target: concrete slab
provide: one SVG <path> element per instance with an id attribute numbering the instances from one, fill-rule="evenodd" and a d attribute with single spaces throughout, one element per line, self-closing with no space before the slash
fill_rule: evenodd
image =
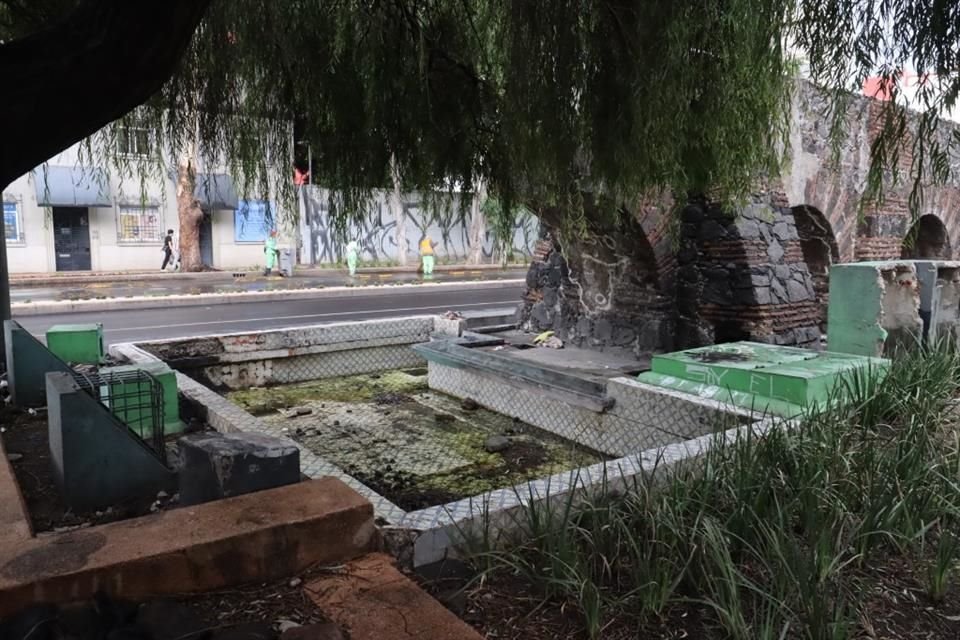
<path id="1" fill-rule="evenodd" d="M 889 367 L 889 360 L 842 353 L 820 352 L 806 349 L 747 342 L 736 342 L 653 356 L 652 371 L 639 375 L 639 381 L 700 396 L 725 400 L 732 404 L 758 412 L 768 412 L 785 417 L 798 416 L 806 407 L 823 406 L 833 399 L 834 391 L 840 389 L 845 377 L 857 372 L 875 371 L 882 376 Z"/>
<path id="2" fill-rule="evenodd" d="M 528 348 L 517 348 L 513 346 L 507 346 L 497 351 L 498 355 L 542 367 L 576 373 L 596 379 L 612 378 L 649 369 L 650 361 L 648 357 L 640 358 L 625 350 L 615 350 L 599 351 L 567 346 L 562 349 L 554 349 L 538 347 Z M 494 333 L 513 345 L 523 345 L 532 344 L 534 335 L 516 331 Z M 483 347 L 484 351 L 492 351 L 497 347 Z"/>
<path id="3" fill-rule="evenodd" d="M 344 562 L 370 551 L 376 538 L 372 505 L 340 481 L 326 478 L 105 525 L 28 539 L 0 537 L 0 617 L 37 602 L 64 602 L 91 597 L 99 589 L 134 600 L 181 593 L 207 591 L 241 583 L 266 581 L 292 575 L 312 565 Z"/>
<path id="4" fill-rule="evenodd" d="M 432 598 L 395 568 L 390 557 L 383 554 L 370 554 L 346 564 L 340 571 L 320 578 L 306 585 L 305 592 L 331 621 L 347 631 L 351 640 L 483 640 L 481 635 Z"/>

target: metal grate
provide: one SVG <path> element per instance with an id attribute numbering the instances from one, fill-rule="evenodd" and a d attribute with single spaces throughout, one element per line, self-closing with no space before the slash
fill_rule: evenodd
<path id="1" fill-rule="evenodd" d="M 73 376 L 79 387 L 102 403 L 111 413 L 152 450 L 166 464 L 163 400 L 163 387 L 155 377 L 142 370 L 117 372 L 96 372 L 74 371 Z"/>

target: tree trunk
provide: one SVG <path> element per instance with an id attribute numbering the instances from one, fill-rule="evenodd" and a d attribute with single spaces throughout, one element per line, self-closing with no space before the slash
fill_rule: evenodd
<path id="1" fill-rule="evenodd" d="M 407 246 L 404 204 L 402 194 L 402 185 L 398 167 L 396 163 L 395 157 L 391 157 L 391 171 L 392 191 L 389 200 L 390 202 L 389 207 L 393 213 L 395 222 L 395 239 L 398 250 L 398 264 L 401 266 L 407 266 Z"/>
<path id="2" fill-rule="evenodd" d="M 484 181 L 480 181 L 477 186 L 471 205 L 471 218 L 468 232 L 469 250 L 467 258 L 467 263 L 473 265 L 480 265 L 483 261 L 483 247 L 485 240 L 487 223 L 483 211 L 483 205 L 486 198 L 486 189 Z"/>
<path id="3" fill-rule="evenodd" d="M 195 196 L 196 176 L 195 169 L 195 157 L 193 145 L 188 145 L 188 149 L 182 154 L 178 161 L 177 186 L 176 198 L 178 210 L 179 232 L 180 269 L 185 272 L 198 272 L 203 268 L 200 247 L 200 226 L 203 216 L 203 212 L 198 201 Z"/>

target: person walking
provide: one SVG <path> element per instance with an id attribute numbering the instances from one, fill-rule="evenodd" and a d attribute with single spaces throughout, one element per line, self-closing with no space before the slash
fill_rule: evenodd
<path id="1" fill-rule="evenodd" d="M 173 252 L 173 237 L 174 231 L 170 228 L 164 238 L 162 250 L 164 256 L 161 268 L 161 271 L 166 271 L 168 264 L 171 266 L 175 266 L 172 260 Z"/>
<path id="2" fill-rule="evenodd" d="M 277 230 L 271 230 L 265 242 L 264 253 L 265 251 L 265 267 L 264 276 L 270 276 L 276 263 L 278 251 L 277 250 Z"/>
<path id="3" fill-rule="evenodd" d="M 355 276 L 359 260 L 359 244 L 356 240 L 352 240 L 347 244 L 346 251 L 346 256 L 349 273 L 351 277 Z"/>
<path id="4" fill-rule="evenodd" d="M 435 259 L 434 250 L 435 244 L 425 233 L 421 239 L 419 245 L 421 257 L 422 269 L 424 276 L 431 276 L 433 272 L 435 264 Z"/>

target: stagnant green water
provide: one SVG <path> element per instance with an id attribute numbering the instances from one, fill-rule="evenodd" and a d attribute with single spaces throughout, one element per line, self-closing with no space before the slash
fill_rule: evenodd
<path id="1" fill-rule="evenodd" d="M 228 393 L 228 398 L 266 421 L 280 426 L 300 445 L 335 464 L 406 510 L 411 510 L 444 503 L 598 462 L 602 456 L 511 418 L 430 390 L 424 369 L 339 378 L 266 388 L 254 388 Z M 491 436 L 503 436 L 509 441 L 503 451 L 488 451 Z"/>

